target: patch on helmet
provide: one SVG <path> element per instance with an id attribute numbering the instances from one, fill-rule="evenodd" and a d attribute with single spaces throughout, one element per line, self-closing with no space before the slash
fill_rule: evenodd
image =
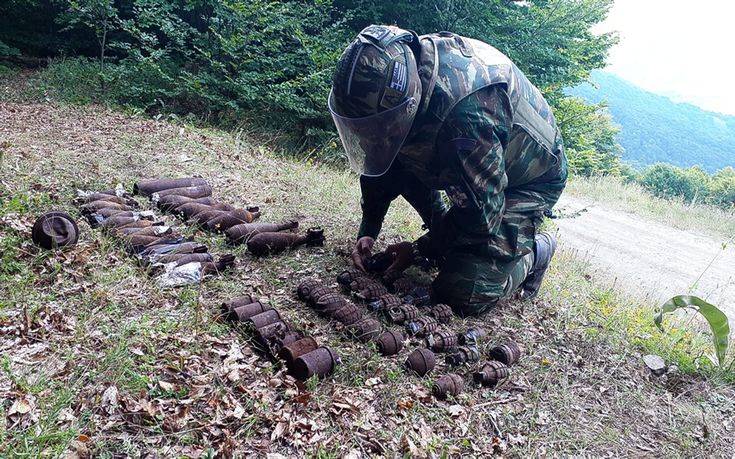
<path id="1" fill-rule="evenodd" d="M 361 35 L 371 38 L 378 42 L 384 39 L 387 35 L 391 33 L 390 29 L 386 27 L 381 26 L 377 25 L 371 25 L 361 31 Z"/>
<path id="2" fill-rule="evenodd" d="M 401 94 L 405 93 L 407 84 L 407 66 L 401 62 L 397 61 L 394 61 L 392 75 L 389 87 L 401 93 Z"/>

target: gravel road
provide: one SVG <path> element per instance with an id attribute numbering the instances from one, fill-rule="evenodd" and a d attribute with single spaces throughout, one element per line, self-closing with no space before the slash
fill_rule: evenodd
<path id="1" fill-rule="evenodd" d="M 577 198 L 563 196 L 555 211 L 560 215 L 555 221 L 559 228 L 560 247 L 566 250 L 573 250 L 589 261 L 598 275 L 610 280 L 636 294 L 644 294 L 657 301 L 664 301 L 675 295 L 691 292 L 713 303 L 725 311 L 731 319 L 735 321 L 735 239 L 723 247 L 727 241 L 672 228 L 625 212 L 608 209 L 597 203 L 588 203 Z"/>

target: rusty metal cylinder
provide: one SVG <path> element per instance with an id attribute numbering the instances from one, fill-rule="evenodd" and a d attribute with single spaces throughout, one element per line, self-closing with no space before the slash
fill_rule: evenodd
<path id="1" fill-rule="evenodd" d="M 227 313 L 231 313 L 235 309 L 242 306 L 248 305 L 257 301 L 258 301 L 258 298 L 250 294 L 247 294 L 240 296 L 224 302 L 221 305 L 223 312 Z M 179 255 L 175 254 L 174 257 Z"/>
<path id="2" fill-rule="evenodd" d="M 268 339 L 266 345 L 270 354 L 276 357 L 283 347 L 287 346 L 305 337 L 302 332 L 298 331 L 287 331 L 284 335 L 274 336 Z"/>
<path id="3" fill-rule="evenodd" d="M 175 208 L 174 213 L 184 218 L 188 219 L 192 218 L 201 212 L 218 210 L 221 211 L 225 210 L 210 204 L 206 204 L 198 202 L 189 202 L 179 206 Z"/>
<path id="4" fill-rule="evenodd" d="M 291 330 L 290 326 L 285 322 L 280 320 L 258 328 L 255 330 L 255 334 L 258 341 L 263 345 L 267 346 L 268 342 L 274 339 L 284 338 Z"/>
<path id="5" fill-rule="evenodd" d="M 337 293 L 328 293 L 328 294 L 320 296 L 315 302 L 311 303 L 314 309 L 320 313 L 327 316 L 332 317 L 336 312 L 349 304 L 343 296 Z"/>
<path id="6" fill-rule="evenodd" d="M 384 332 L 377 338 L 376 343 L 380 353 L 385 356 L 395 355 L 402 349 L 405 341 L 405 336 L 402 332 L 398 332 L 389 330 Z"/>
<path id="7" fill-rule="evenodd" d="M 497 361 L 489 361 L 482 365 L 481 369 L 473 374 L 473 379 L 475 382 L 484 386 L 495 387 L 501 384 L 507 380 L 510 374 L 510 370 L 504 363 Z"/>
<path id="8" fill-rule="evenodd" d="M 449 323 L 452 319 L 454 315 L 451 307 L 445 304 L 440 303 L 433 306 L 430 310 L 429 314 L 436 319 L 439 323 L 444 324 Z"/>
<path id="9" fill-rule="evenodd" d="M 142 220 L 139 216 L 135 214 L 129 215 L 126 213 L 124 214 L 116 214 L 106 218 L 100 226 L 104 230 L 110 230 L 115 228 L 124 227 L 124 226 Z"/>
<path id="10" fill-rule="evenodd" d="M 493 348 L 489 350 L 488 354 L 491 359 L 501 362 L 508 366 L 512 365 L 518 361 L 522 354 L 522 348 L 515 342 L 512 341 Z"/>
<path id="11" fill-rule="evenodd" d="M 207 181 L 203 178 L 191 177 L 184 177 L 175 179 L 165 178 L 147 179 L 138 181 L 133 187 L 133 193 L 145 196 L 149 196 L 156 192 L 159 192 L 164 190 L 196 186 L 207 185 Z"/>
<path id="12" fill-rule="evenodd" d="M 458 342 L 458 338 L 457 335 L 450 332 L 434 332 L 429 334 L 426 338 L 427 347 L 428 347 L 435 352 L 445 352 L 457 346 Z"/>
<path id="13" fill-rule="evenodd" d="M 91 193 L 83 198 L 84 202 L 88 203 L 96 201 L 105 201 L 128 205 L 134 207 L 138 207 L 138 203 L 134 199 L 113 195 L 102 193 L 96 192 L 98 193 Z"/>
<path id="14" fill-rule="evenodd" d="M 251 223 L 259 217 L 259 213 L 254 213 L 244 209 L 235 209 L 219 215 L 216 217 L 207 221 L 206 226 L 207 230 L 215 232 L 223 232 L 237 225 Z"/>
<path id="15" fill-rule="evenodd" d="M 193 203 L 208 205 L 213 205 L 216 201 L 211 197 L 196 198 L 196 199 L 183 196 L 173 195 L 169 195 L 159 199 L 157 203 L 158 208 L 169 213 L 171 211 L 178 212 L 179 207 L 183 206 L 184 204 Z"/>
<path id="16" fill-rule="evenodd" d="M 98 200 L 83 205 L 79 208 L 83 214 L 86 214 L 98 212 L 103 209 L 112 209 L 121 210 L 132 211 L 135 209 L 133 207 L 125 204 L 121 204 L 102 200 Z"/>
<path id="17" fill-rule="evenodd" d="M 198 212 L 191 217 L 186 220 L 188 225 L 196 226 L 200 227 L 206 225 L 206 222 L 220 215 L 227 211 L 211 208 Z"/>
<path id="18" fill-rule="evenodd" d="M 312 351 L 302 355 L 295 359 L 291 372 L 293 376 L 300 380 L 304 381 L 313 376 L 324 377 L 332 373 L 336 367 L 340 362 L 339 356 L 328 347 L 320 347 Z"/>
<path id="19" fill-rule="evenodd" d="M 312 337 L 305 337 L 296 341 L 281 348 L 278 353 L 278 357 L 283 360 L 287 368 L 292 369 L 294 363 L 297 358 L 318 348 L 318 342 Z"/>
<path id="20" fill-rule="evenodd" d="M 322 246 L 325 240 L 323 230 L 319 228 L 310 228 L 306 234 L 302 234 L 279 232 L 272 232 L 260 233 L 254 236 L 247 241 L 247 245 L 248 249 L 253 255 L 260 256 L 271 254 L 277 254 L 287 250 L 301 245 L 316 246 Z"/>
<path id="21" fill-rule="evenodd" d="M 232 311 L 229 317 L 232 320 L 240 322 L 245 322 L 257 315 L 273 309 L 269 304 L 257 301 L 252 303 L 235 307 Z"/>
<path id="22" fill-rule="evenodd" d="M 398 324 L 402 324 L 414 320 L 419 317 L 419 310 L 413 305 L 404 304 L 393 308 L 388 311 L 388 316 L 392 322 Z"/>
<path id="23" fill-rule="evenodd" d="M 424 376 L 434 369 L 436 362 L 435 355 L 431 350 L 424 348 L 419 348 L 410 353 L 405 363 L 408 370 L 420 376 Z"/>
<path id="24" fill-rule="evenodd" d="M 295 231 L 298 227 L 298 221 L 290 221 L 281 224 L 261 223 L 243 223 L 232 226 L 225 230 L 226 235 L 229 241 L 234 244 L 239 244 L 246 243 L 248 239 L 260 233 L 269 232 Z"/>
<path id="25" fill-rule="evenodd" d="M 212 194 L 212 187 L 208 185 L 200 185 L 196 186 L 177 188 L 169 189 L 158 191 L 151 196 L 158 199 L 170 195 L 174 195 L 187 197 L 197 199 L 195 198 L 210 197 Z"/>
<path id="26" fill-rule="evenodd" d="M 360 320 L 363 315 L 361 310 L 356 306 L 352 304 L 348 304 L 340 308 L 331 316 L 336 320 L 344 325 L 350 325 Z"/>
<path id="27" fill-rule="evenodd" d="M 376 338 L 380 334 L 381 328 L 380 322 L 372 318 L 364 318 L 346 327 L 346 330 L 349 335 L 361 342 L 369 342 Z"/>
<path id="28" fill-rule="evenodd" d="M 457 396 L 464 390 L 464 379 L 458 374 L 451 373 L 439 377 L 435 382 L 433 386 L 432 391 L 436 398 L 443 400 L 450 396 Z"/>
<path id="29" fill-rule="evenodd" d="M 270 309 L 253 316 L 248 319 L 248 321 L 253 328 L 260 328 L 278 321 L 283 319 L 277 310 L 273 309 Z"/>
<path id="30" fill-rule="evenodd" d="M 190 254 L 177 254 L 167 255 L 162 257 L 158 259 L 156 263 L 165 264 L 173 263 L 177 266 L 181 266 L 188 263 L 197 262 L 203 263 L 206 262 L 212 262 L 214 259 L 213 255 L 209 253 L 194 253 Z"/>

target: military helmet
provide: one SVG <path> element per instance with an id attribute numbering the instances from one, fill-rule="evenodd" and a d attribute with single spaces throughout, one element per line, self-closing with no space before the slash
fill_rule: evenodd
<path id="1" fill-rule="evenodd" d="M 418 74 L 415 55 L 410 46 L 417 38 L 414 33 L 396 27 L 372 25 L 361 31 L 357 37 L 346 49 L 339 60 L 328 102 L 329 109 L 352 167 L 355 171 L 368 176 L 383 175 L 391 166 L 410 130 L 417 111 L 421 95 L 421 85 Z"/>

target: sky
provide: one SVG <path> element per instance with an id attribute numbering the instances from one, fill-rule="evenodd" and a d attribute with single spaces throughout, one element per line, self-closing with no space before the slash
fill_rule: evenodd
<path id="1" fill-rule="evenodd" d="M 735 115 L 735 0 L 616 0 L 607 20 L 594 29 L 599 32 L 615 30 L 619 33 L 620 43 L 611 50 L 607 70 L 649 91 L 668 96 L 677 101 L 695 104 L 707 110 Z"/>

